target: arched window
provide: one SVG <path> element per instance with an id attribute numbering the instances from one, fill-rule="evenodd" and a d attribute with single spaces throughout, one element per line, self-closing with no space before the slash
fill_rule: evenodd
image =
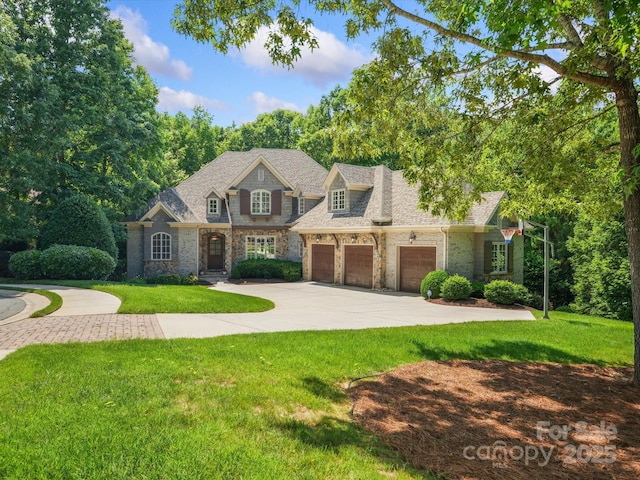
<path id="1" fill-rule="evenodd" d="M 271 192 L 264 190 L 256 190 L 251 192 L 251 215 L 267 215 L 271 213 Z"/>
<path id="2" fill-rule="evenodd" d="M 171 260 L 171 235 L 164 233 L 160 232 L 152 235 L 151 238 L 151 260 Z"/>

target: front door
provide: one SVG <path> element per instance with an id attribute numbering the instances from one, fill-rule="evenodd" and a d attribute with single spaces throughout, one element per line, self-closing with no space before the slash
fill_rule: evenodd
<path id="1" fill-rule="evenodd" d="M 218 235 L 213 236 L 209 237 L 208 250 L 208 261 L 207 266 L 209 270 L 222 270 L 224 267 L 224 236 Z"/>

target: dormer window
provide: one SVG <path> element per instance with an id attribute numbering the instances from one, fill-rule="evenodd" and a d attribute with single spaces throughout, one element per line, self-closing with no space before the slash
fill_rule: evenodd
<path id="1" fill-rule="evenodd" d="M 337 189 L 331 191 L 331 200 L 330 207 L 332 211 L 341 210 L 345 210 L 346 203 L 345 202 L 345 189 Z"/>
<path id="2" fill-rule="evenodd" d="M 217 198 L 209 198 L 208 200 L 207 213 L 208 215 L 213 216 L 218 216 L 220 213 L 219 203 L 219 199 Z"/>
<path id="3" fill-rule="evenodd" d="M 303 214 L 305 213 L 305 200 L 303 197 L 299 197 L 298 200 L 298 214 L 302 215 Z"/>
<path id="4" fill-rule="evenodd" d="M 251 192 L 251 215 L 267 215 L 271 214 L 271 192 L 264 190 L 256 190 Z"/>

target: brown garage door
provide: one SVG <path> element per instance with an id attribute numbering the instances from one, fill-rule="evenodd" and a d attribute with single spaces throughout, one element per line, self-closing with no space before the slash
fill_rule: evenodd
<path id="1" fill-rule="evenodd" d="M 402 291 L 419 293 L 422 279 L 430 272 L 436 269 L 436 247 L 400 247 L 400 285 L 399 289 Z"/>
<path id="2" fill-rule="evenodd" d="M 334 245 L 312 245 L 312 279 L 313 281 L 334 283 Z"/>
<path id="3" fill-rule="evenodd" d="M 373 246 L 365 246 L 360 245 L 356 246 L 345 246 L 345 257 L 344 261 L 345 271 L 345 285 L 357 286 L 367 288 L 372 288 L 373 284 Z"/>

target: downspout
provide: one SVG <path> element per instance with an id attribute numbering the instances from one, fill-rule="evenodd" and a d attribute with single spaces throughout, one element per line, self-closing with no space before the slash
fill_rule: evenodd
<path id="1" fill-rule="evenodd" d="M 447 271 L 448 269 L 448 231 L 445 231 L 442 226 L 441 228 L 440 226 L 440 231 L 443 235 L 443 270 Z"/>

